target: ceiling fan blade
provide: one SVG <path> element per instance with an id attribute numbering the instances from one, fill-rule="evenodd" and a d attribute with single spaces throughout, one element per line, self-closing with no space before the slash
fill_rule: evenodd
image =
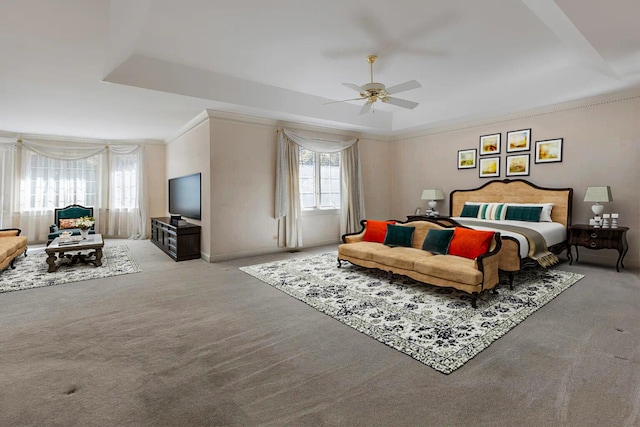
<path id="1" fill-rule="evenodd" d="M 373 105 L 373 102 L 367 101 L 368 102 L 364 104 L 359 114 L 362 115 L 368 113 L 371 109 Z"/>
<path id="2" fill-rule="evenodd" d="M 367 98 L 360 97 L 359 98 L 355 98 L 343 100 L 333 101 L 321 104 L 321 105 L 325 105 L 337 103 L 345 102 L 349 101 L 362 100 Z"/>
<path id="3" fill-rule="evenodd" d="M 354 84 L 348 83 L 343 83 L 343 85 L 356 91 L 360 93 L 365 91 L 359 86 Z"/>
<path id="4" fill-rule="evenodd" d="M 386 89 L 387 94 L 394 94 L 422 87 L 420 83 L 415 80 L 411 80 L 413 81 L 408 81 L 404 83 L 396 85 Z"/>
<path id="5" fill-rule="evenodd" d="M 419 103 L 402 99 L 389 97 L 385 97 L 387 98 L 382 99 L 383 102 L 394 105 L 409 109 L 413 109 L 419 105 Z"/>

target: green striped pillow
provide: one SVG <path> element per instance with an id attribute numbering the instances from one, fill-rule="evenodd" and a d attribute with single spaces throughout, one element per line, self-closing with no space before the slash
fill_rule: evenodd
<path id="1" fill-rule="evenodd" d="M 493 220 L 504 220 L 506 216 L 506 206 L 502 203 L 484 203 L 480 205 L 477 217 L 478 219 Z"/>

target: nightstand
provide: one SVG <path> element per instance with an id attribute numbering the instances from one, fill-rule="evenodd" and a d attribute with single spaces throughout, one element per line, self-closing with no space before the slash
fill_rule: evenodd
<path id="1" fill-rule="evenodd" d="M 623 261 L 628 249 L 628 245 L 626 237 L 626 233 L 629 229 L 628 227 L 608 228 L 595 228 L 591 226 L 580 224 L 568 226 L 569 236 L 567 252 L 571 265 L 573 261 L 571 245 L 574 245 L 576 249 L 576 262 L 579 261 L 578 245 L 590 249 L 618 249 L 619 255 L 616 265 L 616 271 L 620 271 L 619 266 L 624 268 Z"/>

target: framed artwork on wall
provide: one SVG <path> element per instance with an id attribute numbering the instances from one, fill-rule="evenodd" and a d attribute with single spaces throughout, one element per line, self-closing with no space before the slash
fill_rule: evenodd
<path id="1" fill-rule="evenodd" d="M 541 163 L 562 162 L 562 152 L 563 138 L 557 138 L 548 140 L 536 141 L 535 150 L 535 163 Z"/>
<path id="2" fill-rule="evenodd" d="M 507 132 L 506 136 L 507 144 L 506 152 L 513 152 L 526 151 L 530 150 L 531 129 L 524 129 L 520 130 Z"/>
<path id="3" fill-rule="evenodd" d="M 459 150 L 458 155 L 457 168 L 461 169 L 476 168 L 476 159 L 477 149 L 469 149 L 467 150 Z"/>
<path id="4" fill-rule="evenodd" d="M 497 177 L 501 176 L 500 175 L 500 157 L 490 157 L 485 158 L 480 158 L 479 178 Z"/>
<path id="5" fill-rule="evenodd" d="M 501 133 L 494 134 L 481 136 L 480 137 L 480 155 L 493 155 L 500 154 Z"/>
<path id="6" fill-rule="evenodd" d="M 506 169 L 505 176 L 529 176 L 530 154 L 524 154 L 522 155 L 514 155 L 506 157 Z"/>

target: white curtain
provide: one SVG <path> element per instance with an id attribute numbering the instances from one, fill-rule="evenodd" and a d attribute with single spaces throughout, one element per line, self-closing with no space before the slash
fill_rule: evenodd
<path id="1" fill-rule="evenodd" d="M 12 228 L 17 226 L 14 223 L 13 208 L 16 198 L 14 182 L 16 170 L 15 168 L 16 148 L 15 144 L 0 140 L 0 228 Z"/>
<path id="2" fill-rule="evenodd" d="M 145 175 L 143 168 L 143 146 L 132 152 L 128 152 L 113 150 L 109 156 L 109 189 L 119 189 L 119 191 L 109 191 L 109 203 L 101 206 L 107 206 L 106 213 L 107 218 L 105 230 L 107 235 L 116 236 L 127 236 L 134 239 L 138 239 L 147 237 L 147 222 L 146 218 L 147 206 Z"/>
<path id="3" fill-rule="evenodd" d="M 112 237 L 144 238 L 147 234 L 146 203 L 146 189 L 142 167 L 144 163 L 143 146 L 109 146 L 90 144 L 61 143 L 48 141 L 25 140 L 15 144 L 4 144 L 0 156 L 0 163 L 3 167 L 2 194 L 9 188 L 18 195 L 8 202 L 3 201 L 3 214 L 0 220 L 4 227 L 8 221 L 12 226 L 21 228 L 29 240 L 35 242 L 46 241 L 50 226 L 53 222 L 54 209 L 72 204 L 78 204 L 94 208 L 97 232 Z M 11 164 L 14 170 L 12 178 L 5 181 L 4 167 Z M 13 147 L 13 156 L 6 154 L 8 145 Z"/>
<path id="4" fill-rule="evenodd" d="M 340 226 L 341 234 L 356 232 L 360 230 L 360 221 L 365 218 L 364 195 L 361 174 L 361 165 L 359 155 L 358 141 L 352 145 L 344 149 L 341 153 L 341 219 Z"/>
<path id="5" fill-rule="evenodd" d="M 341 178 L 342 182 L 341 193 L 341 213 L 340 234 L 357 231 L 360 220 L 365 217 L 361 172 L 357 139 L 342 140 L 326 139 L 284 129 L 278 132 L 278 145 L 275 208 L 275 216 L 278 221 L 278 242 L 280 247 L 286 247 L 295 248 L 303 245 L 299 188 L 299 146 L 315 152 L 331 153 L 336 152 L 341 152 Z"/>

